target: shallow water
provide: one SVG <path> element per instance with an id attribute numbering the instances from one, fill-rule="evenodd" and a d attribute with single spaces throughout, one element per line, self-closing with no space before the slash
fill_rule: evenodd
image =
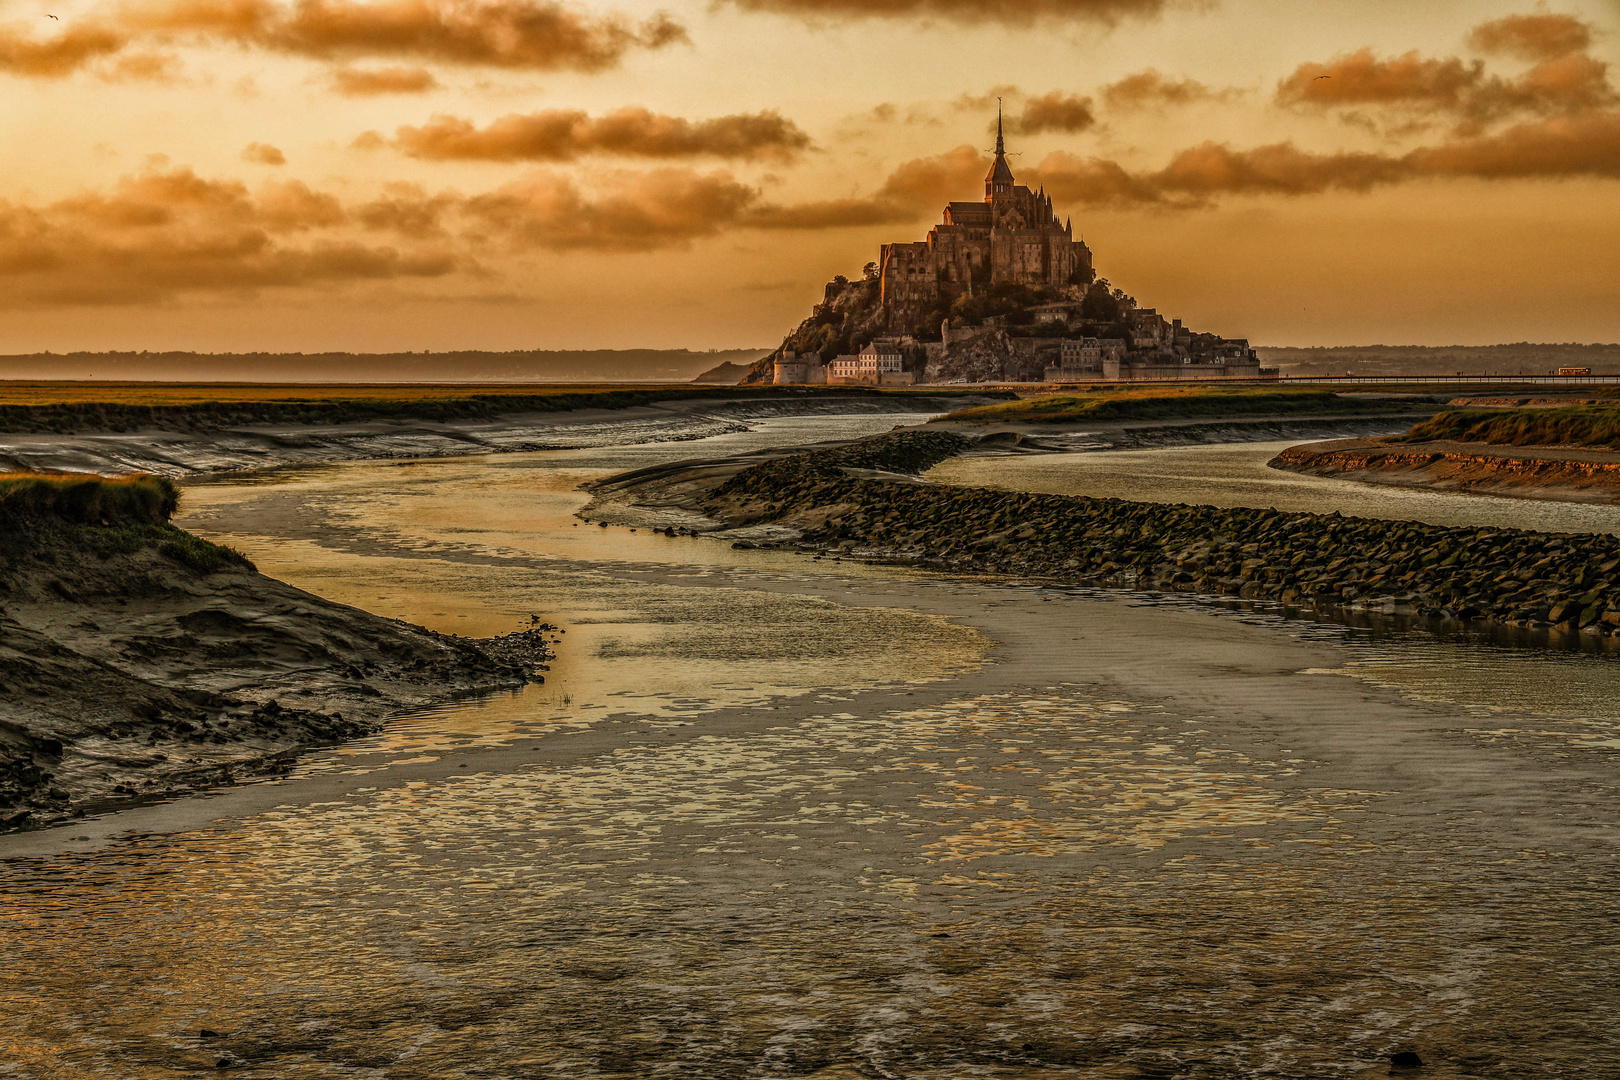
<path id="1" fill-rule="evenodd" d="M 1620 689 L 1613 660 L 1355 632 L 1105 592 L 966 582 L 574 523 L 580 479 L 653 462 L 817 437 L 843 423 L 817 417 L 696 444 L 296 470 L 187 488 L 188 526 L 244 548 L 266 571 L 345 602 L 464 633 L 504 632 L 536 613 L 568 630 L 545 686 L 401 717 L 377 736 L 309 757 L 287 778 L 0 846 L 0 1076 L 145 1078 L 231 1070 L 262 1077 L 1326 1077 L 1363 1075 L 1396 1049 L 1419 1048 L 1437 1076 L 1596 1076 L 1620 1071 L 1615 788 Z"/>
<path id="2" fill-rule="evenodd" d="M 1139 501 L 1264 508 L 1388 519 L 1418 520 L 1444 526 L 1488 526 L 1560 532 L 1620 533 L 1620 505 L 1599 505 L 1473 495 L 1376 484 L 1269 469 L 1265 464 L 1294 441 L 1211 445 L 1150 450 L 955 458 L 932 469 L 929 477 L 941 482 L 1056 494 L 1108 497 Z"/>

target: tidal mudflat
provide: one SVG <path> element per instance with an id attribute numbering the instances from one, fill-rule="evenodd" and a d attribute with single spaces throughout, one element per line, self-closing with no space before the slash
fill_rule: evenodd
<path id="1" fill-rule="evenodd" d="M 546 686 L 399 718 L 379 735 L 306 760 L 288 777 L 1 841 L 0 1043 L 13 1076 L 156 1077 L 223 1068 L 262 1077 L 1203 1077 L 1385 1075 L 1391 1053 L 1416 1051 L 1437 1077 L 1597 1076 L 1620 1069 L 1616 843 L 1619 728 L 1614 661 L 1292 624 L 1169 598 L 949 577 L 576 523 L 580 481 L 657 461 L 805 440 L 801 431 L 765 428 L 704 443 L 275 472 L 188 489 L 186 527 L 242 549 L 272 576 L 381 614 L 473 636 L 541 611 L 566 630 Z M 889 427 L 865 417 L 848 434 Z"/>

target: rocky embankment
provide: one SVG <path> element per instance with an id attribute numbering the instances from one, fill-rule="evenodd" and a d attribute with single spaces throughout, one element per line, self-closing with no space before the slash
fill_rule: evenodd
<path id="1" fill-rule="evenodd" d="M 245 558 L 164 523 L 173 506 L 172 484 L 149 510 L 74 490 L 108 485 L 83 479 L 56 506 L 29 505 L 10 490 L 0 496 L 0 828 L 26 827 L 284 767 L 297 750 L 371 732 L 389 713 L 458 695 L 522 687 L 550 656 L 547 625 L 482 642 L 445 635 L 328 601 L 257 573 Z"/>
<path id="2" fill-rule="evenodd" d="M 922 482 L 916 474 L 974 445 L 969 437 L 947 432 L 900 431 L 840 448 L 783 457 L 742 470 L 714 487 L 706 499 L 706 512 L 733 527 L 775 525 L 798 546 L 860 558 L 900 560 L 947 570 L 1036 576 L 1072 582 L 1275 600 L 1332 614 L 1357 611 L 1424 616 L 1607 638 L 1620 637 L 1620 537 L 1441 527 L 1418 523 L 1248 509 L 1227 509 L 949 487 Z"/>
<path id="3" fill-rule="evenodd" d="M 1406 442 L 1397 438 L 1370 438 L 1332 441 L 1288 448 L 1269 462 L 1272 468 L 1315 475 L 1341 477 L 1365 482 L 1520 497 L 1606 503 L 1620 501 L 1620 453 L 1583 449 L 1497 446 L 1449 441 Z"/>

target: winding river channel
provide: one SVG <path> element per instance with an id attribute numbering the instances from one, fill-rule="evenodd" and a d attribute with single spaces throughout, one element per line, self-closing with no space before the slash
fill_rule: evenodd
<path id="1" fill-rule="evenodd" d="M 507 632 L 538 616 L 566 630 L 545 685 L 398 717 L 377 736 L 307 756 L 289 776 L 0 841 L 0 1076 L 149 1079 L 226 1071 L 263 1078 L 1186 1078 L 1386 1076 L 1392 1052 L 1419 1052 L 1426 1077 L 1620 1076 L 1620 672 L 1615 660 L 1291 621 L 1188 599 L 949 577 L 579 523 L 580 482 L 642 465 L 877 432 L 917 417 L 779 418 L 697 442 L 283 469 L 186 486 L 183 525 L 246 551 L 267 574 L 369 610 L 468 635 Z M 1006 486 L 1292 508 L 1301 477 L 1252 471 L 1266 447 L 952 461 L 935 476 Z M 1609 509 L 1367 489 L 1337 484 L 1408 516 L 1501 514 L 1478 523 L 1614 532 Z"/>

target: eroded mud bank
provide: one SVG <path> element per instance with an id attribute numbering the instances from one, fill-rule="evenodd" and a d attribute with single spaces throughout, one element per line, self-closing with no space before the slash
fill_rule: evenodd
<path id="1" fill-rule="evenodd" d="M 524 685 L 549 654 L 547 634 L 536 625 L 504 638 L 477 641 L 441 634 L 328 601 L 256 572 L 246 560 L 164 525 L 13 518 L 0 521 L 0 829 L 31 826 L 278 768 L 298 750 L 370 732 L 392 711 L 450 697 Z"/>
<path id="2" fill-rule="evenodd" d="M 1366 438 L 1319 443 L 1288 448 L 1269 463 L 1274 468 L 1320 476 L 1332 476 L 1372 483 L 1558 501 L 1620 503 L 1620 454 L 1602 451 L 1494 446 L 1446 441 L 1406 443 L 1380 438 Z"/>

